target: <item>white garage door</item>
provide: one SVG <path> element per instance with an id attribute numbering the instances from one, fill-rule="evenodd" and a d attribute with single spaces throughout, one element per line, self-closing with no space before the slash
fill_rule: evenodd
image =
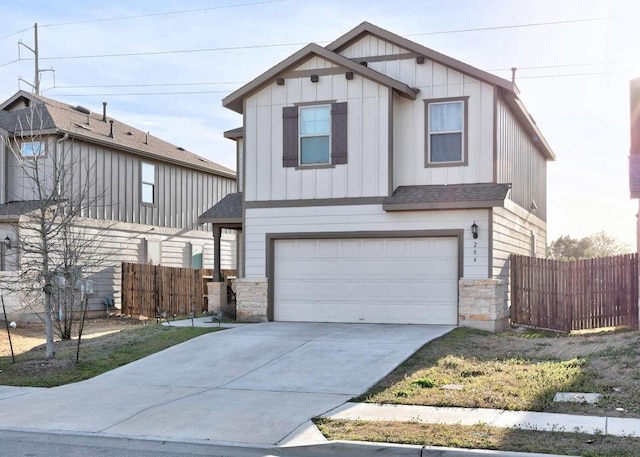
<path id="1" fill-rule="evenodd" d="M 458 285 L 458 238 L 440 237 L 436 238 L 400 238 L 316 239 L 274 240 L 274 319 L 280 321 L 400 323 L 456 325 L 458 318 L 457 307 Z"/>

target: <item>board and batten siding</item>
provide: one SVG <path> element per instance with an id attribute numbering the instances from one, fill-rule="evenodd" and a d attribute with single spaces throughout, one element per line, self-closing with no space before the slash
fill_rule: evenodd
<path id="1" fill-rule="evenodd" d="M 384 56 L 403 54 L 409 54 L 410 51 L 381 39 L 371 35 L 366 35 L 341 51 L 340 54 L 348 58 L 354 59 L 371 57 Z"/>
<path id="2" fill-rule="evenodd" d="M 413 53 L 379 38 L 367 35 L 340 52 L 343 56 L 357 60 L 375 56 L 392 56 L 387 59 L 368 61 L 368 67 L 389 77 L 403 82 L 410 87 L 420 89 L 415 102 L 395 96 L 393 102 L 393 188 L 403 185 L 431 185 L 488 182 L 493 182 L 493 143 L 494 123 L 493 116 L 495 87 L 434 61 L 425 59 L 423 64 L 418 64 Z M 426 149 L 426 137 L 425 100 L 451 98 L 468 97 L 467 153 L 469 162 L 464 166 L 449 166 L 425 167 Z"/>
<path id="3" fill-rule="evenodd" d="M 487 278 L 488 268 L 489 242 L 488 235 L 489 211 L 484 209 L 464 210 L 385 212 L 380 205 L 345 205 L 343 206 L 315 206 L 284 208 L 247 208 L 245 213 L 246 219 L 245 229 L 243 234 L 245 241 L 245 278 L 264 278 L 266 274 L 266 234 L 352 232 L 357 236 L 357 232 L 386 232 L 444 230 L 464 230 L 463 274 L 465 278 Z M 472 238 L 470 227 L 474 221 L 483 229 L 477 241 Z M 474 254 L 474 241 L 478 243 Z"/>
<path id="4" fill-rule="evenodd" d="M 369 67 L 388 76 L 402 81 L 411 87 L 419 88 L 418 98 L 415 102 L 395 96 L 393 106 L 394 127 L 393 134 L 393 154 L 394 188 L 403 185 L 431 185 L 488 182 L 493 181 L 493 104 L 495 87 L 426 59 L 424 64 L 416 64 L 415 59 L 372 62 Z M 467 145 L 468 163 L 464 165 L 426 167 L 426 113 L 425 100 L 455 98 L 467 96 Z"/>
<path id="5" fill-rule="evenodd" d="M 76 195 L 87 189 L 87 198 L 81 216 L 91 218 L 165 227 L 196 229 L 198 217 L 225 196 L 236 189 L 235 180 L 179 165 L 145 157 L 84 141 L 69 139 L 59 143 L 52 135 L 47 141 L 47 155 L 43 161 L 43 168 L 50 176 L 57 143 L 59 156 L 64 158 L 70 177 L 66 184 L 66 195 Z M 7 177 L 7 187 L 12 190 L 7 200 L 36 200 L 35 193 L 13 153 L 9 159 L 11 172 Z M 154 164 L 156 168 L 156 204 L 150 205 L 141 203 L 141 166 L 143 162 Z"/>
<path id="6" fill-rule="evenodd" d="M 389 179 L 388 146 L 390 89 L 357 75 L 349 82 L 343 73 L 332 75 L 321 75 L 318 82 L 312 83 L 309 77 L 286 77 L 284 85 L 271 84 L 245 99 L 245 181 L 243 187 L 246 201 L 263 201 L 370 197 L 388 195 Z M 305 168 L 283 167 L 283 108 L 300 103 L 327 102 L 347 102 L 348 131 L 347 135 L 348 163 L 327 167 L 309 167 Z M 323 60 L 315 58 L 316 65 Z"/>
<path id="7" fill-rule="evenodd" d="M 244 138 L 238 138 L 236 142 L 237 172 L 237 192 L 243 192 L 244 184 Z"/>
<path id="8" fill-rule="evenodd" d="M 538 209 L 532 211 L 536 216 L 545 221 L 547 216 L 547 197 L 546 193 L 547 173 L 547 163 L 546 159 L 500 97 L 498 97 L 497 106 L 497 136 L 496 140 L 497 160 L 497 182 L 512 183 L 512 188 L 510 192 L 510 199 L 528 211 L 532 210 L 532 201 Z"/>

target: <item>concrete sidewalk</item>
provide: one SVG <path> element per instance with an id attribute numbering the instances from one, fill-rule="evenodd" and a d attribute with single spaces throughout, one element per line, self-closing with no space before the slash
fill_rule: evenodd
<path id="1" fill-rule="evenodd" d="M 576 432 L 591 434 L 597 434 L 640 437 L 640 419 L 576 415 L 521 411 L 512 411 L 477 408 L 453 408 L 422 406 L 355 403 L 346 403 L 321 416 L 332 419 L 375 421 L 394 421 L 451 424 L 472 425 L 480 423 L 495 427 L 513 428 L 530 430 Z"/>

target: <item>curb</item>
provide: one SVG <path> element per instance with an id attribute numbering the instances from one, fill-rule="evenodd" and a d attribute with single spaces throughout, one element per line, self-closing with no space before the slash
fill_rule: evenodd
<path id="1" fill-rule="evenodd" d="M 527 453 L 511 451 L 483 450 L 465 449 L 439 447 L 415 445 L 407 445 L 387 443 L 379 443 L 352 441 L 334 441 L 323 444 L 286 448 L 291 451 L 295 450 L 296 455 L 307 455 L 315 457 L 332 457 L 338 455 L 347 455 L 351 457 L 368 457 L 372 456 L 379 457 L 572 457 L 570 456 L 560 456 L 553 454 Z"/>

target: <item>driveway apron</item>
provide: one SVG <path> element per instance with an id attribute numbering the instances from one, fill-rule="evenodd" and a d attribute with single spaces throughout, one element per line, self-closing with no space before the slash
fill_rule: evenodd
<path id="1" fill-rule="evenodd" d="M 311 418 L 322 414 L 364 392 L 426 343 L 449 332 L 453 328 L 445 326 L 362 324 L 298 323 L 272 322 L 242 326 L 202 336 L 89 380 L 56 388 L 4 390 L 0 396 L 0 428 L 90 433 L 171 440 L 204 440 L 222 443 L 277 444 Z"/>

